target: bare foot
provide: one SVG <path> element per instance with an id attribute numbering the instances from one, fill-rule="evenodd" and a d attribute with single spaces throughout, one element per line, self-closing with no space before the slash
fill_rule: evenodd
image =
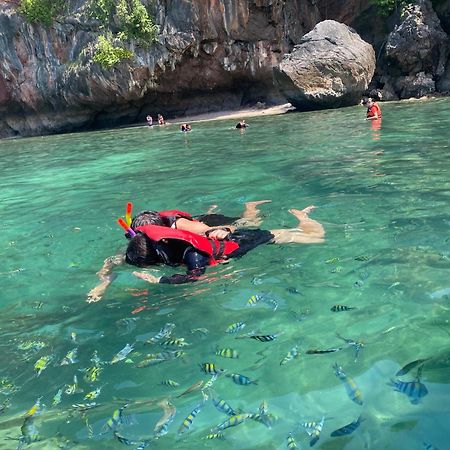
<path id="1" fill-rule="evenodd" d="M 244 204 L 248 207 L 255 207 L 261 204 L 263 204 L 271 202 L 273 200 L 261 200 L 259 201 L 247 202 Z"/>
<path id="2" fill-rule="evenodd" d="M 316 209 L 316 206 L 312 205 L 311 205 L 301 210 L 295 209 L 291 209 L 288 211 L 296 217 L 302 217 L 306 216 L 315 209 Z"/>
<path id="3" fill-rule="evenodd" d="M 212 214 L 218 207 L 218 205 L 211 205 L 206 213 L 207 214 Z"/>

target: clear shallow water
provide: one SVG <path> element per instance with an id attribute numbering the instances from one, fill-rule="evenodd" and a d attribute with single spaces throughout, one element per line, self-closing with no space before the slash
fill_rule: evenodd
<path id="1" fill-rule="evenodd" d="M 164 410 L 156 404 L 167 397 L 178 410 L 167 434 L 153 443 L 154 448 L 283 449 L 290 430 L 305 449 L 311 440 L 299 423 L 327 418 L 317 449 L 421 449 L 423 440 L 445 450 L 450 410 L 449 310 L 450 284 L 448 273 L 450 250 L 449 179 L 450 100 L 444 100 L 383 105 L 384 120 L 380 131 L 362 120 L 365 112 L 360 108 L 249 119 L 251 127 L 241 135 L 232 121 L 197 123 L 190 134 L 182 135 L 176 126 L 129 129 L 0 142 L 1 316 L 0 404 L 9 398 L 11 405 L 0 415 L 0 449 L 16 448 L 16 443 L 2 438 L 19 436 L 24 414 L 41 395 L 42 411 L 34 420 L 42 439 L 30 448 L 111 449 L 125 446 L 101 430 L 116 409 L 128 401 L 127 423 L 118 427 L 119 433 L 135 441 L 150 437 Z M 130 267 L 123 267 L 101 303 L 86 305 L 86 293 L 97 283 L 95 274 L 104 259 L 126 246 L 120 228 L 114 223 L 130 199 L 137 210 L 179 208 L 198 215 L 216 203 L 223 214 L 239 215 L 246 200 L 271 199 L 272 203 L 261 206 L 264 229 L 295 226 L 289 207 L 319 206 L 311 216 L 324 224 L 327 233 L 325 245 L 264 246 L 227 265 L 209 269 L 207 279 L 187 286 L 150 286 L 132 276 Z M 258 381 L 258 385 L 240 386 L 221 376 L 213 387 L 218 396 L 244 412 L 256 412 L 263 399 L 269 403 L 269 411 L 278 417 L 270 430 L 253 419 L 224 431 L 226 441 L 203 440 L 209 430 L 227 418 L 208 401 L 195 419 L 189 433 L 176 434 L 185 417 L 202 401 L 200 391 L 179 398 L 175 397 L 197 381 L 211 379 L 198 368 L 202 362 L 215 362 L 217 366 Z M 143 345 L 167 323 L 175 323 L 173 336 L 187 339 L 186 356 L 146 368 L 134 367 L 148 354 L 164 350 L 160 345 Z M 402 393 L 395 392 L 387 383 L 404 364 L 429 356 L 421 377 L 429 392 L 416 406 Z M 83 376 L 94 351 L 107 362 L 128 343 L 137 343 L 129 361 L 103 366 L 98 381 L 87 383 Z M 248 323 L 243 332 L 282 333 L 273 343 L 241 339 L 223 332 L 229 324 L 241 321 Z M 336 361 L 357 384 L 363 394 L 363 406 L 353 403 L 331 368 Z M 84 394 L 102 386 L 97 407 L 86 413 L 94 434 L 90 438 L 82 414 L 73 411 L 72 404 L 88 402 Z M 329 433 L 355 420 L 361 413 L 365 421 L 351 436 L 332 438 Z M 275 312 L 264 302 L 250 308 L 245 305 L 252 294 L 268 293 L 280 304 Z M 51 406 L 57 390 L 71 384 L 76 374 L 81 392 L 63 396 L 60 405 Z M 356 362 L 354 350 L 335 335 L 366 342 Z M 239 351 L 239 359 L 225 359 L 215 355 L 216 348 L 230 347 Z M 37 378 L 33 366 L 41 356 L 52 356 L 52 362 Z M 302 357 L 281 367 L 279 362 L 298 343 Z M 60 367 L 61 359 L 73 348 L 78 348 L 78 362 Z M 304 354 L 307 349 L 325 349 L 344 346 L 341 352 L 319 355 Z M 27 341 L 42 341 L 46 346 L 37 352 L 19 349 Z M 347 312 L 333 313 L 329 309 L 337 303 L 358 308 Z M 159 383 L 169 378 L 181 383 L 175 390 Z M 400 379 L 412 382 L 416 368 Z M 208 328 L 209 334 L 191 333 L 194 328 Z"/>

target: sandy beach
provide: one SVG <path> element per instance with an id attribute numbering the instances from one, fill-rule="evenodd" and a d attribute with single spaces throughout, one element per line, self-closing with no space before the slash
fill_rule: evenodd
<path id="1" fill-rule="evenodd" d="M 289 103 L 284 104 L 265 108 L 252 107 L 250 108 L 245 108 L 238 110 L 221 111 L 202 114 L 198 115 L 188 116 L 180 118 L 176 118 L 167 121 L 167 124 L 171 124 L 190 123 L 206 121 L 219 120 L 234 119 L 238 120 L 250 117 L 254 117 L 283 114 L 296 109 Z"/>

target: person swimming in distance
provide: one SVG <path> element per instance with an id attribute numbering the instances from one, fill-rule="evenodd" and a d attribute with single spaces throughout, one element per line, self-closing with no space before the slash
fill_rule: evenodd
<path id="1" fill-rule="evenodd" d="M 183 123 L 182 125 L 181 123 L 180 130 L 182 132 L 190 132 L 192 130 L 191 125 L 187 123 Z"/>
<path id="2" fill-rule="evenodd" d="M 235 127 L 237 129 L 244 129 L 248 127 L 248 124 L 246 124 L 245 120 L 241 120 Z"/>
<path id="3" fill-rule="evenodd" d="M 153 124 L 153 120 L 151 115 L 147 115 L 146 118 L 147 124 L 148 126 L 152 126 Z"/>

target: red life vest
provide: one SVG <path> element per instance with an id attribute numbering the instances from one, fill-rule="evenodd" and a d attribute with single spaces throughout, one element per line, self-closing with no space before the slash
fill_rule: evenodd
<path id="1" fill-rule="evenodd" d="M 374 103 L 372 107 L 368 108 L 367 113 L 367 118 L 374 117 L 376 113 L 379 120 L 380 117 L 381 118 L 382 115 L 381 110 L 378 104 L 376 103 Z"/>
<path id="2" fill-rule="evenodd" d="M 195 221 L 189 213 L 177 210 L 168 210 L 166 211 L 159 211 L 159 214 L 170 222 L 171 226 L 175 223 L 177 219 L 182 218 L 184 218 L 188 220 Z"/>
<path id="3" fill-rule="evenodd" d="M 197 250 L 208 255 L 210 258 L 209 264 L 214 265 L 222 261 L 224 256 L 227 256 L 239 248 L 239 246 L 236 242 L 228 240 L 219 240 L 210 238 L 190 232 L 156 225 L 144 225 L 146 226 L 137 227 L 136 230 L 146 234 L 150 240 L 157 242 L 164 239 L 171 239 L 180 240 L 188 243 L 194 247 Z"/>

